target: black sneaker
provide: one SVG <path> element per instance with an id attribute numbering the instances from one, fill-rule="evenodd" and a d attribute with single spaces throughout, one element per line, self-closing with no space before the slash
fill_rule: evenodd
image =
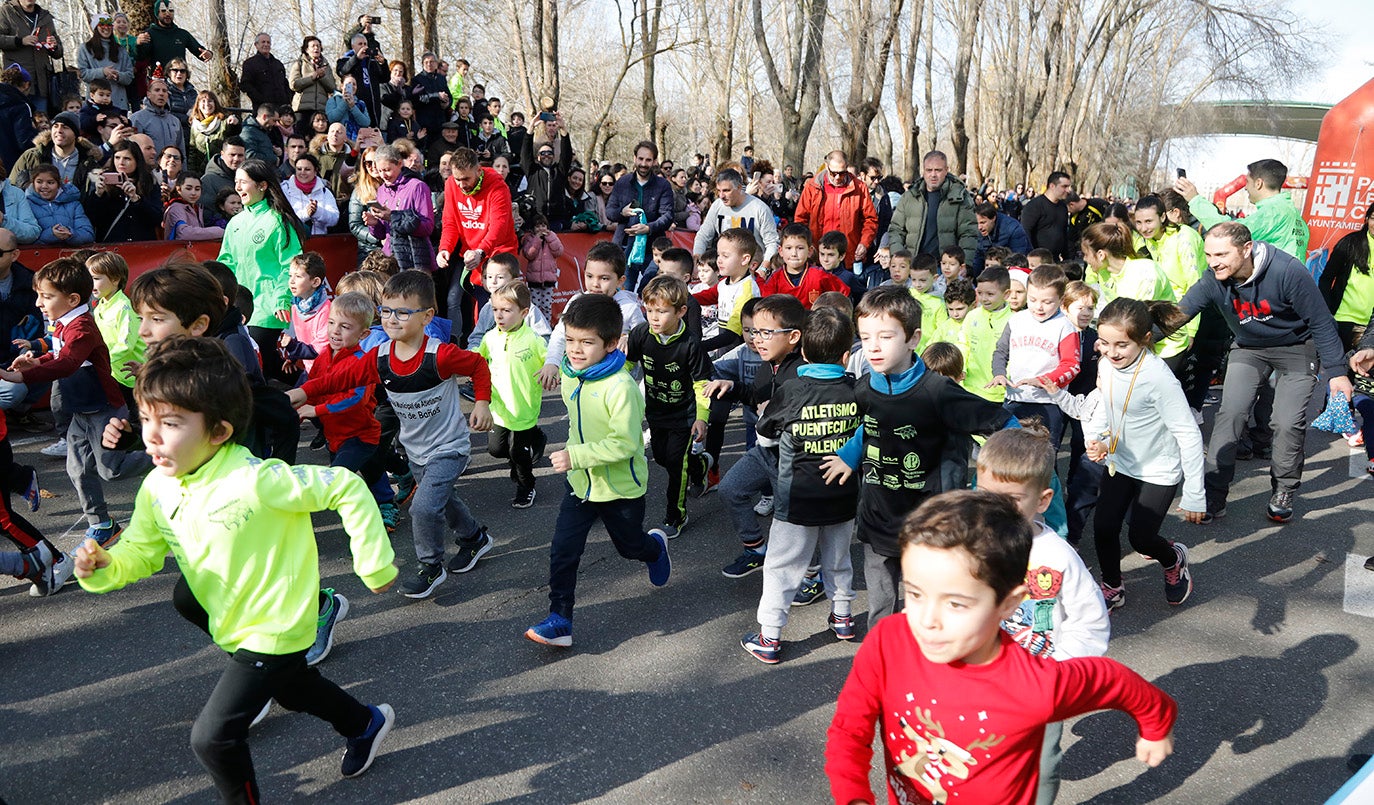
<path id="1" fill-rule="evenodd" d="M 1204 525 L 1211 525 L 1215 523 L 1226 516 L 1226 509 L 1224 506 L 1214 511 L 1208 511 L 1203 514 L 1199 524 Z"/>
<path id="2" fill-rule="evenodd" d="M 373 763 L 383 741 L 394 724 L 395 714 L 389 703 L 368 707 L 372 714 L 372 719 L 367 729 L 361 736 L 348 739 L 341 765 L 341 775 L 346 778 L 356 777 L 367 771 Z"/>
<path id="3" fill-rule="evenodd" d="M 494 541 L 490 536 L 485 526 L 479 529 L 479 540 L 474 544 L 458 542 L 458 551 L 448 565 L 450 571 L 456 573 L 465 573 L 473 569 L 479 560 L 489 552 L 494 545 Z"/>
<path id="4" fill-rule="evenodd" d="M 1270 520 L 1281 523 L 1285 523 L 1291 520 L 1294 514 L 1293 502 L 1295 496 L 1293 490 L 1277 490 L 1271 497 L 1267 507 L 1267 515 Z"/>
<path id="5" fill-rule="evenodd" d="M 309 446 L 311 450 L 319 450 L 324 448 L 327 444 L 327 440 L 323 430 L 320 428 L 313 438 Z"/>
<path id="6" fill-rule="evenodd" d="M 511 504 L 513 508 L 519 509 L 523 509 L 532 507 L 536 498 L 536 489 L 532 486 L 527 489 L 517 489 Z"/>
<path id="7" fill-rule="evenodd" d="M 1174 566 L 1164 570 L 1166 600 L 1171 605 L 1177 606 L 1185 602 L 1193 590 L 1191 575 L 1188 565 L 1188 549 L 1184 544 L 1175 542 L 1172 546 L 1176 556 L 1176 562 Z"/>
<path id="8" fill-rule="evenodd" d="M 417 562 L 415 570 L 399 587 L 400 593 L 407 598 L 422 599 L 429 597 L 439 585 L 446 581 L 447 575 L 442 564 L 434 563 Z"/>
<path id="9" fill-rule="evenodd" d="M 475 388 L 473 382 L 469 382 L 460 387 L 459 392 L 462 398 L 471 402 L 475 402 Z"/>
<path id="10" fill-rule="evenodd" d="M 722 574 L 728 578 L 742 578 L 763 569 L 765 555 L 746 548 L 733 562 L 722 569 Z"/>
<path id="11" fill-rule="evenodd" d="M 823 584 L 819 576 L 804 578 L 802 584 L 798 589 L 791 603 L 791 607 L 802 607 L 810 605 L 824 598 L 825 594 Z"/>

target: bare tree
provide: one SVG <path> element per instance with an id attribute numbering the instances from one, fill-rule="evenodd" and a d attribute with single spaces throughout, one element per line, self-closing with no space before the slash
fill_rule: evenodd
<path id="1" fill-rule="evenodd" d="M 831 79 L 823 84 L 823 99 L 840 132 L 840 147 L 855 164 L 867 156 L 869 131 L 879 112 L 894 41 L 906 0 L 893 0 L 889 3 L 878 3 L 873 0 L 842 0 L 845 4 L 838 9 L 832 9 L 832 23 L 849 43 L 848 56 L 849 80 L 843 111 L 837 108 L 832 93 L 832 85 L 836 83 L 836 65 L 828 62 L 824 71 Z M 831 48 L 826 53 L 837 52 L 839 48 Z"/>
<path id="2" fill-rule="evenodd" d="M 820 70 L 821 48 L 829 0 L 802 0 L 782 4 L 786 20 L 784 29 L 790 33 L 785 50 L 780 50 L 781 64 L 775 57 L 763 16 L 762 0 L 751 0 L 754 37 L 781 118 L 784 164 L 802 165 L 810 134 L 820 110 L 820 83 L 823 77 Z"/>

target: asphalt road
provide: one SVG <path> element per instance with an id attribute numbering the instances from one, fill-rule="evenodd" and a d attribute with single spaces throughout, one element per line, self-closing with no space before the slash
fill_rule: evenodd
<path id="1" fill-rule="evenodd" d="M 692 525 L 672 544 L 673 576 L 667 588 L 651 588 L 642 567 L 618 558 L 603 532 L 594 532 L 582 564 L 574 648 L 538 647 L 520 635 L 547 612 L 547 544 L 562 484 L 544 461 L 535 508 L 511 510 L 512 485 L 475 436 L 473 467 L 459 488 L 498 544 L 473 572 L 451 579 L 427 602 L 369 593 L 351 573 L 345 538 L 333 515 L 317 515 L 323 577 L 353 603 L 322 671 L 364 701 L 392 703 L 399 721 L 371 772 L 353 781 L 338 776 L 342 742 L 325 723 L 277 709 L 251 736 L 265 801 L 479 803 L 820 803 L 828 800 L 822 752 L 833 704 L 857 646 L 836 642 L 825 627 L 825 604 L 793 612 L 782 665 L 763 666 L 740 650 L 738 637 L 753 629 L 761 576 L 731 581 L 718 572 L 739 547 L 714 496 L 690 503 Z M 1065 735 L 1062 803 L 1319 803 L 1344 782 L 1347 753 L 1374 751 L 1374 647 L 1368 618 L 1342 609 L 1374 611 L 1374 576 L 1360 567 L 1374 548 L 1368 501 L 1374 481 L 1349 478 L 1350 451 L 1342 441 L 1314 432 L 1297 519 L 1280 527 L 1262 517 L 1269 490 L 1264 464 L 1245 464 L 1226 519 L 1208 528 L 1170 519 L 1166 532 L 1191 546 L 1196 590 L 1181 609 L 1165 605 L 1160 571 L 1131 554 L 1125 561 L 1129 604 L 1114 615 L 1110 654 L 1164 687 L 1182 706 L 1174 757 L 1148 771 L 1133 760 L 1134 727 L 1124 714 L 1096 714 L 1073 721 Z M 189 748 L 190 725 L 218 677 L 225 657 L 170 607 L 175 565 L 127 590 L 95 597 L 72 585 L 48 600 L 30 599 L 25 582 L 0 581 L 0 795 L 11 805 L 58 803 L 197 803 L 214 801 L 213 789 Z M 83 526 L 61 461 L 36 455 L 53 437 L 13 433 L 20 460 L 36 464 L 53 493 L 34 521 L 64 549 L 73 548 Z M 137 483 L 124 480 L 106 490 L 115 511 L 126 515 Z M 560 402 L 547 399 L 545 425 L 554 444 L 564 437 Z M 414 558 L 406 522 L 392 537 L 399 559 Z M 662 472 L 654 468 L 649 512 L 661 512 Z M 731 428 L 727 462 L 738 453 L 740 434 Z M 325 460 L 302 447 L 303 460 Z"/>

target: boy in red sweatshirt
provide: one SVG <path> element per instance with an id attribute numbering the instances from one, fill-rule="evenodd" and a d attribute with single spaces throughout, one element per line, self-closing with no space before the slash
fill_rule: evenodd
<path id="1" fill-rule="evenodd" d="M 851 290 L 842 280 L 822 269 L 810 264 L 812 253 L 812 235 L 809 228 L 802 224 L 791 224 L 784 228 L 781 234 L 778 253 L 783 262 L 783 269 L 773 273 L 759 288 L 764 297 L 783 292 L 798 298 L 806 309 L 810 310 L 814 302 L 823 292 L 836 291 L 849 296 Z"/>
<path id="2" fill-rule="evenodd" d="M 882 620 L 862 644 L 841 694 L 828 735 L 826 771 L 836 803 L 875 803 L 869 780 L 875 724 L 880 723 L 889 803 L 950 802 L 1032 805 L 1036 799 L 1042 741 L 1046 724 L 1107 707 L 1128 712 L 1139 725 L 1136 758 L 1154 767 L 1172 752 L 1172 731 L 1178 710 L 1173 699 L 1115 660 L 1089 656 L 1052 663 L 1022 650 L 999 626 L 1023 601 L 1033 530 L 1009 497 L 977 490 L 950 492 L 928 500 L 907 519 L 901 533 L 905 611 Z"/>

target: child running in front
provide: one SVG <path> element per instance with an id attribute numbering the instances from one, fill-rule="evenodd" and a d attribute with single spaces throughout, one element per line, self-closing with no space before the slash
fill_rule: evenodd
<path id="1" fill-rule="evenodd" d="M 110 355 L 111 373 L 118 384 L 125 404 L 132 412 L 134 376 L 129 364 L 137 366 L 143 362 L 146 346 L 138 334 L 139 321 L 125 292 L 129 272 L 126 260 L 115 252 L 98 252 L 86 260 L 85 264 L 93 279 L 93 314 Z"/>
<path id="2" fill-rule="evenodd" d="M 1055 454 L 1044 426 L 1025 424 L 1022 429 L 1004 430 L 989 436 L 979 453 L 977 464 L 977 488 L 1008 496 L 1034 528 L 1026 580 L 1026 597 L 1002 626 L 1015 642 L 1035 656 L 1058 660 L 1105 655 L 1110 634 L 1110 623 L 1102 595 L 1078 553 L 1042 520 L 1054 496 L 1051 485 L 1055 470 Z M 1058 766 L 1061 759 L 1062 721 L 1047 724 L 1041 758 L 1038 805 L 1053 805 L 1059 786 Z"/>
<path id="3" fill-rule="evenodd" d="M 549 615 L 524 633 L 529 640 L 550 646 L 571 647 L 573 636 L 572 622 L 578 569 L 591 526 L 600 519 L 617 551 L 623 558 L 645 563 L 651 585 L 660 587 L 668 583 L 671 567 L 665 535 L 658 529 L 643 531 L 647 472 L 640 422 L 644 419 L 644 399 L 634 378 L 626 370 L 625 354 L 618 349 L 623 325 L 618 301 L 607 295 L 588 293 L 574 299 L 564 311 L 559 324 L 566 334 L 566 352 L 561 362 L 562 394 L 569 416 L 569 442 L 549 457 L 555 471 L 566 475 L 567 490 L 560 505 L 550 549 Z"/>
<path id="4" fill-rule="evenodd" d="M 546 343 L 529 322 L 532 302 L 531 291 L 524 282 L 513 279 L 490 291 L 490 298 L 483 310 L 490 309 L 495 327 L 487 332 L 478 346 L 477 353 L 488 361 L 493 387 L 491 409 L 494 423 L 487 450 L 492 457 L 508 459 L 510 463 L 510 476 L 516 487 L 512 508 L 522 509 L 531 507 L 535 503 L 536 491 L 533 465 L 544 453 L 548 438 L 538 425 L 543 397 L 536 375 L 546 359 Z"/>
<path id="5" fill-rule="evenodd" d="M 1185 602 L 1193 588 L 1186 545 L 1162 537 L 1161 527 L 1182 481 L 1181 509 L 1188 523 L 1200 523 L 1206 510 L 1203 479 L 1205 457 L 1201 435 L 1179 383 L 1171 370 L 1151 349 L 1153 327 L 1158 325 L 1167 333 L 1177 329 L 1181 315 L 1171 302 L 1150 303 L 1120 296 L 1108 303 L 1099 316 L 1098 339 L 1104 366 L 1099 366 L 1100 403 L 1084 423 L 1089 459 L 1106 464 L 1093 521 L 1103 595 L 1110 610 L 1125 604 L 1125 591 L 1121 568 L 1120 530 L 1129 511 L 1128 539 L 1134 550 L 1159 562 L 1164 571 L 1166 601 L 1174 607 Z"/>
<path id="6" fill-rule="evenodd" d="M 306 383 L 289 393 L 293 405 L 299 406 L 355 387 L 383 385 L 399 421 L 399 440 L 406 453 L 417 487 L 409 507 L 417 564 L 400 586 L 401 595 L 414 599 L 428 598 L 448 576 L 443 564 L 447 531 L 456 534 L 457 551 L 448 565 L 449 572 L 468 573 L 495 544 L 485 527 L 477 522 L 454 486 L 470 461 L 470 428 L 483 433 L 491 428 L 489 369 L 479 355 L 427 335 L 425 329 L 435 312 L 436 294 L 433 279 L 427 272 L 414 269 L 399 272 L 387 281 L 379 314 L 389 339 L 344 370 Z M 477 400 L 470 416 L 462 415 L 459 392 L 461 377 L 472 377 Z"/>
<path id="7" fill-rule="evenodd" d="M 842 691 L 828 734 L 826 771 L 836 803 L 874 803 L 869 780 L 876 724 L 884 751 L 884 771 L 889 803 L 954 802 L 1029 805 L 1036 802 L 1044 725 L 1102 708 L 1127 712 L 1137 723 L 1136 759 L 1156 767 L 1172 752 L 1177 706 L 1172 698 L 1123 665 L 1106 657 L 1079 657 L 1052 663 L 1019 648 L 999 625 L 1023 604 L 1035 528 L 1009 498 L 983 489 L 945 493 L 925 502 L 902 526 L 900 539 L 906 604 L 902 617 L 885 618 L 863 641 Z"/>
<path id="8" fill-rule="evenodd" d="M 136 389 L 146 449 L 156 467 L 137 493 L 133 515 L 120 543 L 107 551 L 89 537 L 75 555 L 75 572 L 87 592 L 108 593 L 157 573 L 170 550 L 202 609 L 191 617 L 229 656 L 223 673 L 191 730 L 191 744 L 225 803 L 256 803 L 261 800 L 247 740 L 250 724 L 276 700 L 281 706 L 326 720 L 347 742 L 341 768 L 344 777 L 355 777 L 368 770 L 396 717 L 389 705 L 366 706 L 306 665 L 306 653 L 315 638 L 319 577 L 316 541 L 310 518 L 314 511 L 336 510 L 350 539 L 354 571 L 373 592 L 384 592 L 396 578 L 392 551 L 373 499 L 358 476 L 309 465 L 289 466 L 278 460 L 259 460 L 234 440 L 246 430 L 252 404 L 251 392 L 242 368 L 218 339 L 173 337 L 156 346 L 140 371 Z"/>
<path id="9" fill-rule="evenodd" d="M 812 556 L 819 546 L 822 582 L 833 607 L 826 623 L 839 640 L 853 640 L 855 633 L 851 608 L 855 595 L 850 547 L 858 496 L 858 482 L 852 477 L 838 484 L 826 484 L 821 469 L 822 460 L 855 433 L 860 423 L 853 379 L 845 374 L 844 364 L 853 340 L 853 324 L 838 311 L 819 308 L 810 312 L 800 346 L 806 362 L 795 377 L 776 391 L 758 425 L 759 435 L 778 442 L 779 461 L 774 500 L 773 520 L 763 567 L 763 586 L 757 616 L 761 631 L 741 638 L 742 648 L 766 665 L 781 661 L 781 636 L 795 598 L 807 574 Z"/>

